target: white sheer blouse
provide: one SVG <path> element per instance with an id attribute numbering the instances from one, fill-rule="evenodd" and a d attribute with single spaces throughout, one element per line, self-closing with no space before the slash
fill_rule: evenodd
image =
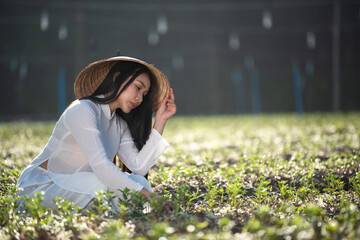
<path id="1" fill-rule="evenodd" d="M 118 189 L 122 190 L 128 188 L 131 190 L 140 191 L 143 186 L 133 180 L 112 163 L 116 154 L 132 172 L 144 176 L 155 163 L 157 159 L 168 146 L 167 141 L 153 128 L 150 135 L 146 143 L 140 151 L 138 151 L 125 121 L 115 114 L 111 114 L 108 104 L 97 104 L 89 100 L 75 100 L 64 112 L 55 126 L 52 135 L 43 150 L 23 172 L 20 177 L 18 183 L 18 187 L 23 188 L 33 185 L 43 184 L 49 181 L 49 179 L 62 188 L 75 192 L 94 195 L 95 191 L 106 189 L 117 193 Z M 49 178 L 35 178 L 30 174 L 32 170 L 41 164 L 48 159 L 48 172 Z"/>

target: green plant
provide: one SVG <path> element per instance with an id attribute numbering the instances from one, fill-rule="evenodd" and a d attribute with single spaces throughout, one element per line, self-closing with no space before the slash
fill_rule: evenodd
<path id="1" fill-rule="evenodd" d="M 349 179 L 353 189 L 354 189 L 358 196 L 360 197 L 360 173 L 356 173 L 358 174 L 355 176 L 353 176 Z"/>
<path id="2" fill-rule="evenodd" d="M 344 183 L 338 175 L 335 174 L 334 175 L 332 170 L 328 170 L 328 174 L 325 177 L 325 178 L 327 181 L 327 187 L 323 189 L 325 190 L 323 191 L 327 191 L 333 194 L 338 194 L 343 190 L 344 184 Z"/>
<path id="3" fill-rule="evenodd" d="M 205 186 L 206 186 L 208 190 L 207 191 L 204 195 L 208 205 L 210 208 L 210 209 L 214 207 L 214 206 L 218 204 L 219 192 L 218 185 L 215 183 L 214 183 L 212 179 L 210 180 L 205 182 Z"/>
<path id="4" fill-rule="evenodd" d="M 280 181 L 278 182 L 279 188 L 279 190 L 281 194 L 285 200 L 290 200 L 294 198 L 294 194 L 295 188 L 294 190 L 291 186 L 287 185 L 287 181 Z"/>
<path id="5" fill-rule="evenodd" d="M 269 185 L 271 181 L 267 180 L 265 180 L 264 176 L 260 176 L 257 187 L 255 190 L 255 194 L 257 198 L 257 200 L 261 203 L 269 199 L 267 199 L 269 195 L 271 190 L 272 190 L 272 186 L 267 186 Z"/>
<path id="6" fill-rule="evenodd" d="M 243 190 L 242 187 L 243 186 L 241 182 L 239 180 L 235 180 L 234 182 L 229 184 L 226 188 L 226 190 L 228 197 L 228 201 L 231 207 L 239 207 L 242 205 L 243 201 L 243 196 L 246 192 L 246 190 Z"/>

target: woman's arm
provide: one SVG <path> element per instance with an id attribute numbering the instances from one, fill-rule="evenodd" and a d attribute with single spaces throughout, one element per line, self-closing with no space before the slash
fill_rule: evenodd
<path id="1" fill-rule="evenodd" d="M 133 172 L 140 175 L 145 176 L 148 172 L 151 167 L 155 164 L 156 160 L 163 152 L 169 145 L 165 139 L 153 128 L 148 139 L 146 143 L 140 151 L 136 147 L 132 136 L 125 122 L 123 122 L 124 124 L 125 131 L 121 139 L 121 142 L 117 154 L 119 158 L 125 165 L 129 169 Z"/>
<path id="2" fill-rule="evenodd" d="M 171 87 L 169 94 L 168 92 L 167 96 L 160 106 L 156 114 L 154 125 L 154 129 L 156 129 L 162 136 L 167 120 L 171 117 L 176 113 L 176 108 L 175 99 L 173 91 Z"/>
<path id="3" fill-rule="evenodd" d="M 124 124 L 125 131 L 122 137 L 118 153 L 118 155 L 122 162 L 133 172 L 144 176 L 155 163 L 156 160 L 162 153 L 168 145 L 165 139 L 162 138 L 161 135 L 164 129 L 166 122 L 169 118 L 175 114 L 176 110 L 176 106 L 174 102 L 175 98 L 172 90 L 171 90 L 157 112 L 156 115 L 154 126 L 146 143 L 139 152 L 137 148 L 134 143 L 131 133 L 126 125 L 125 121 L 121 122 Z"/>

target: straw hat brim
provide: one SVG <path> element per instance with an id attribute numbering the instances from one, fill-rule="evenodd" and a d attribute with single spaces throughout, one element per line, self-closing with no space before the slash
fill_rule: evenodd
<path id="1" fill-rule="evenodd" d="M 147 67 L 152 73 L 157 83 L 157 89 L 154 89 L 153 112 L 157 111 L 169 91 L 170 87 L 169 81 L 165 75 L 158 69 L 151 64 L 145 62 L 141 60 L 135 58 L 124 56 L 119 56 L 97 61 L 90 64 L 81 71 L 77 77 L 74 84 L 74 90 L 76 98 L 79 99 L 91 96 L 101 84 L 109 72 L 112 67 L 119 61 L 125 61 L 136 62 L 141 64 Z"/>

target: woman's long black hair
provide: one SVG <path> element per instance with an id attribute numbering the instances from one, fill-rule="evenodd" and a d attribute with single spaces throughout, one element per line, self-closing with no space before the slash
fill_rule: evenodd
<path id="1" fill-rule="evenodd" d="M 137 62 L 125 61 L 118 61 L 111 69 L 101 84 L 93 94 L 86 98 L 100 104 L 107 104 L 117 99 L 120 94 L 142 73 L 147 73 L 150 79 L 151 84 L 148 92 L 139 106 L 132 110 L 128 113 L 124 113 L 121 109 L 116 109 L 116 114 L 125 120 L 128 126 L 137 148 L 141 150 L 150 135 L 152 122 L 152 111 L 154 91 L 157 87 L 155 78 L 150 70 L 145 66 Z M 120 86 L 130 77 L 130 79 L 119 92 Z M 97 97 L 97 96 L 102 94 L 109 94 L 109 96 L 103 98 Z M 114 80 L 114 74 L 117 72 L 121 73 Z"/>

